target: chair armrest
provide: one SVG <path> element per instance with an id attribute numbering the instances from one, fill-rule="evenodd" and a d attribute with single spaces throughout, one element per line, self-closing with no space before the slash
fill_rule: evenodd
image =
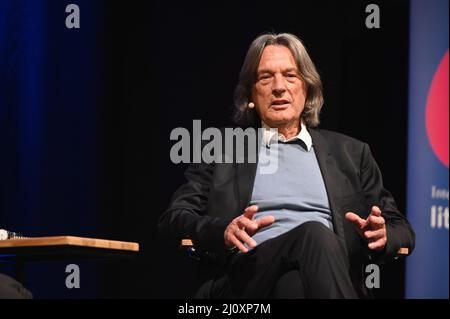
<path id="1" fill-rule="evenodd" d="M 192 240 L 190 239 L 182 239 L 180 243 L 180 247 L 183 249 L 191 249 L 191 248 L 195 250 L 194 244 Z M 398 250 L 397 254 L 400 255 L 409 255 L 409 248 L 403 247 L 402 247 Z"/>
<path id="2" fill-rule="evenodd" d="M 194 245 L 191 239 L 182 239 L 180 243 L 180 247 L 183 248 L 187 248 L 194 247 Z"/>
<path id="3" fill-rule="evenodd" d="M 180 242 L 180 249 L 185 253 L 191 258 L 198 260 L 200 259 L 200 257 L 195 248 L 193 241 L 190 239 L 182 239 Z"/>

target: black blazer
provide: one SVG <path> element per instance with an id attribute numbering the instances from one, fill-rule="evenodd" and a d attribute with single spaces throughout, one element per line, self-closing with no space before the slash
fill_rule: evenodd
<path id="1" fill-rule="evenodd" d="M 334 225 L 334 230 L 346 252 L 355 277 L 353 282 L 360 281 L 362 275 L 361 266 L 368 259 L 384 262 L 395 257 L 400 247 L 407 247 L 411 253 L 415 243 L 415 235 L 408 221 L 398 210 L 392 196 L 383 186 L 381 174 L 367 144 L 341 134 L 325 130 L 309 129 L 327 192 Z M 160 218 L 159 230 L 161 234 L 177 243 L 183 238 L 191 238 L 197 249 L 218 260 L 225 260 L 221 257 L 226 256 L 224 245 L 224 231 L 231 220 L 243 213 L 250 201 L 257 167 L 257 163 L 211 164 L 191 164 L 185 173 L 187 182 L 176 191 L 167 210 Z M 354 225 L 345 219 L 345 212 L 352 211 L 364 218 L 368 216 L 373 205 L 379 206 L 387 225 L 387 244 L 384 251 L 375 255 L 369 253 L 366 242 L 358 233 Z"/>

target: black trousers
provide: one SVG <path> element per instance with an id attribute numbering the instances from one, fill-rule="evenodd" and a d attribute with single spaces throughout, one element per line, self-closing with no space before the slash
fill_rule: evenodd
<path id="1" fill-rule="evenodd" d="M 321 223 L 315 222 L 307 222 L 286 233 L 265 242 L 245 254 L 239 253 L 232 257 L 225 272 L 213 281 L 211 287 L 211 297 L 216 298 L 358 298 L 350 279 L 348 259 L 335 233 Z"/>

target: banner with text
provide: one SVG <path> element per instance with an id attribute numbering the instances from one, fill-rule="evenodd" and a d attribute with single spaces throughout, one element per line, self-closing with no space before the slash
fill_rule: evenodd
<path id="1" fill-rule="evenodd" d="M 408 217 L 416 233 L 416 248 L 414 253 L 407 259 L 406 298 L 448 298 L 449 294 L 449 210 L 448 206 L 449 196 L 449 59 L 448 44 L 449 30 L 448 17 L 449 13 L 448 0 L 434 0 L 430 1 L 412 0 L 410 12 L 410 62 L 409 85 L 409 135 L 408 158 L 408 196 L 407 209 Z"/>

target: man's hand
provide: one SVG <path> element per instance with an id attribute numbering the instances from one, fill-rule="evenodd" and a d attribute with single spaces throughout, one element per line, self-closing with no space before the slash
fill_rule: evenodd
<path id="1" fill-rule="evenodd" d="M 224 233 L 225 246 L 230 247 L 236 246 L 240 251 L 244 253 L 248 252 L 248 248 L 243 245 L 245 244 L 252 248 L 256 247 L 257 243 L 251 238 L 258 230 L 264 227 L 271 225 L 275 220 L 273 216 L 265 216 L 261 218 L 253 220 L 253 215 L 257 212 L 258 208 L 255 204 L 246 208 L 243 214 L 235 218 L 227 227 Z"/>
<path id="2" fill-rule="evenodd" d="M 385 219 L 381 215 L 381 211 L 378 206 L 373 206 L 370 214 L 367 219 L 364 220 L 357 215 L 352 212 L 347 212 L 345 216 L 347 220 L 351 221 L 355 224 L 357 228 L 359 233 L 368 241 L 368 248 L 372 250 L 383 250 L 387 242 L 387 234 L 386 230 Z"/>

